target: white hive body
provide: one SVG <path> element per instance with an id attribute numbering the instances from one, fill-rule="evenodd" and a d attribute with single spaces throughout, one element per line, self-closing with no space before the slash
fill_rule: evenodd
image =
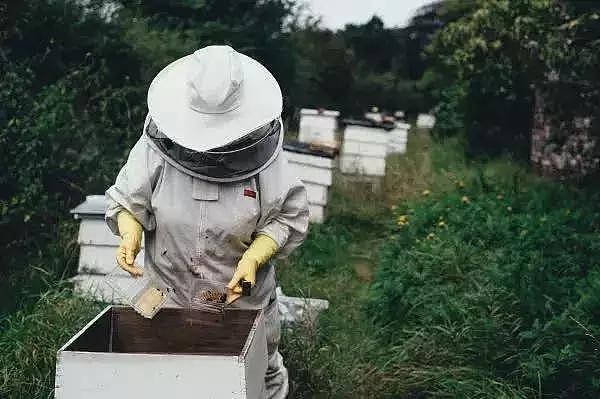
<path id="1" fill-rule="evenodd" d="M 408 132 L 410 128 L 410 124 L 400 122 L 396 122 L 394 129 L 389 132 L 388 154 L 402 154 L 406 153 L 408 137 Z"/>
<path id="2" fill-rule="evenodd" d="M 335 164 L 334 157 L 317 150 L 311 150 L 309 146 L 304 145 L 301 143 L 289 143 L 284 146 L 284 152 L 288 161 L 289 166 L 293 174 L 297 176 L 304 184 L 306 188 L 309 205 L 310 218 L 311 222 L 322 223 L 325 217 L 329 194 L 329 189 L 333 182 L 333 176 Z"/>
<path id="3" fill-rule="evenodd" d="M 416 124 L 418 128 L 431 129 L 434 127 L 435 123 L 435 116 L 428 114 L 419 114 L 417 118 L 417 120 Z"/>
<path id="4" fill-rule="evenodd" d="M 83 295 L 89 295 L 97 299 L 115 303 L 125 303 L 126 301 L 119 292 L 105 282 L 105 276 L 113 271 L 117 266 L 115 258 L 120 239 L 111 232 L 104 219 L 108 203 L 104 195 L 89 195 L 84 202 L 71 211 L 75 218 L 80 221 L 78 240 L 80 251 L 78 266 L 78 275 L 73 278 L 75 285 L 76 292 Z M 126 287 L 133 279 L 125 271 L 113 277 L 114 284 Z M 143 266 L 144 260 L 144 251 L 143 247 L 136 259 L 137 263 Z"/>
<path id="5" fill-rule="evenodd" d="M 337 126 L 337 119 L 339 115 L 338 111 L 327 110 L 301 109 L 300 116 L 300 123 L 298 140 L 305 143 L 324 143 L 330 145 L 335 145 L 336 142 L 335 133 Z"/>
<path id="6" fill-rule="evenodd" d="M 197 397 L 217 399 L 258 399 L 264 397 L 264 377 L 267 366 L 267 354 L 265 328 L 262 312 L 251 310 L 235 310 L 238 314 L 228 316 L 223 320 L 216 319 L 214 314 L 188 310 L 164 309 L 151 320 L 144 319 L 128 308 L 109 306 L 80 331 L 59 350 L 57 355 L 55 399 L 83 399 L 130 398 L 156 399 Z"/>
<path id="7" fill-rule="evenodd" d="M 374 122 L 379 123 L 383 121 L 383 117 L 382 113 L 378 112 L 368 112 L 364 114 L 364 118 L 368 120 L 370 120 Z"/>
<path id="8" fill-rule="evenodd" d="M 389 133 L 381 127 L 353 121 L 346 121 L 346 125 L 340 159 L 340 170 L 345 174 L 361 175 L 375 177 L 380 177 L 385 175 L 385 159 L 388 151 Z"/>

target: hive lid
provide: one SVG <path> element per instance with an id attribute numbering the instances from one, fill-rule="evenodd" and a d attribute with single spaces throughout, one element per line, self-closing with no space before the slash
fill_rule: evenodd
<path id="1" fill-rule="evenodd" d="M 86 200 L 71 210 L 70 213 L 74 215 L 75 219 L 77 219 L 84 215 L 89 216 L 94 216 L 103 217 L 108 207 L 108 202 L 104 195 L 86 195 Z"/>
<path id="2" fill-rule="evenodd" d="M 283 146 L 283 148 L 285 151 L 316 156 L 329 158 L 332 159 L 336 157 L 336 151 L 320 149 L 315 144 L 299 142 L 300 141 L 286 141 Z"/>
<path id="3" fill-rule="evenodd" d="M 300 111 L 301 115 L 319 115 L 324 116 L 333 117 L 337 118 L 340 114 L 339 111 L 323 109 L 312 109 L 304 108 Z"/>
<path id="4" fill-rule="evenodd" d="M 377 128 L 382 129 L 387 131 L 391 130 L 395 128 L 394 122 L 386 122 L 388 121 L 376 122 L 371 120 L 355 119 L 345 119 L 342 121 L 344 125 L 360 126 L 372 128 Z"/>

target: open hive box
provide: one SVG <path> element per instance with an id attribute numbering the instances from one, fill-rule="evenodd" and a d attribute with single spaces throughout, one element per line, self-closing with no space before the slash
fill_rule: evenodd
<path id="1" fill-rule="evenodd" d="M 163 309 L 152 319 L 144 319 L 129 307 L 117 306 L 108 306 L 60 349 L 57 356 L 55 399 L 141 398 L 146 399 L 185 398 L 189 397 L 219 399 L 246 398 L 263 398 L 264 378 L 267 366 L 267 355 L 264 320 L 261 310 L 229 310 L 223 315 L 188 309 Z"/>

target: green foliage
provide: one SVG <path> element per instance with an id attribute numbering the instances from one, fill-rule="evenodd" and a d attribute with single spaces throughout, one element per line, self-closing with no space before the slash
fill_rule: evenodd
<path id="1" fill-rule="evenodd" d="M 457 135 L 457 132 L 461 132 L 465 131 L 464 120 L 466 113 L 466 88 L 459 83 L 441 89 L 439 95 L 439 103 L 435 113 L 436 117 L 436 123 L 432 132 L 434 136 L 441 137 L 448 137 Z"/>
<path id="2" fill-rule="evenodd" d="M 597 239 L 600 227 L 599 193 L 531 183 L 524 184 L 520 175 L 500 173 L 501 181 L 482 170 L 472 181 L 457 181 L 457 186 L 467 186 L 416 203 L 402 204 L 397 211 L 404 221 L 390 223 L 390 238 L 382 249 L 380 267 L 371 292 L 370 309 L 379 325 L 387 326 L 382 338 L 397 348 L 398 354 L 422 370 L 435 376 L 433 383 L 424 385 L 421 389 L 463 397 L 472 397 L 478 389 L 469 376 L 462 376 L 449 387 L 439 369 L 466 371 L 478 379 L 501 381 L 529 397 L 540 388 L 543 397 L 566 397 L 591 398 L 599 395 L 597 353 L 600 343 L 595 337 L 600 335 L 600 297 L 597 290 L 600 279 L 597 261 L 600 251 Z"/>
<path id="3" fill-rule="evenodd" d="M 549 79 L 578 83 L 569 89 L 574 100 L 560 116 L 563 121 L 580 115 L 589 116 L 596 115 L 598 99 L 597 68 L 599 43 L 596 39 L 600 29 L 599 5 L 589 2 L 559 2 L 552 0 L 482 0 L 473 2 L 473 10 L 443 28 L 435 38 L 430 49 L 439 88 L 459 85 L 466 88 L 465 97 L 466 110 L 463 114 L 463 124 L 470 136 L 472 151 L 496 154 L 507 151 L 522 157 L 529 156 L 528 146 L 533 114 L 534 89 L 544 85 Z M 438 119 L 440 124 L 460 128 L 455 122 L 456 116 L 443 110 L 453 106 L 455 99 L 438 96 L 442 111 Z M 578 111 L 582 108 L 588 109 L 583 114 Z"/>
<path id="4" fill-rule="evenodd" d="M 25 308 L 5 319 L 4 328 L 0 332 L 0 397 L 7 399 L 18 399 L 22 398 L 41 399 L 51 397 L 54 389 L 54 379 L 56 355 L 59 348 L 65 343 L 94 316 L 102 309 L 100 304 L 74 297 L 71 290 L 64 288 L 57 288 L 44 293 L 33 306 Z"/>

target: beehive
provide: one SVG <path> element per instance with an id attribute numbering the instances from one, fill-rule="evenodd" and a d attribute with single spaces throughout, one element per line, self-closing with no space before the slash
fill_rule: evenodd
<path id="1" fill-rule="evenodd" d="M 386 159 L 389 136 L 388 132 L 382 127 L 366 122 L 347 120 L 345 122 L 344 138 L 340 158 L 340 170 L 345 174 L 366 175 L 364 176 L 380 177 L 385 175 L 385 157 Z"/>
<path id="2" fill-rule="evenodd" d="M 435 123 L 435 116 L 428 114 L 418 114 L 416 125 L 418 128 L 431 129 L 434 127 Z"/>
<path id="3" fill-rule="evenodd" d="M 295 175 L 303 182 L 306 188 L 309 205 L 310 219 L 313 222 L 321 223 L 325 217 L 329 194 L 329 188 L 332 184 L 335 164 L 333 155 L 312 149 L 309 146 L 302 143 L 288 143 L 284 145 L 284 151 L 288 160 L 290 168 Z"/>
<path id="4" fill-rule="evenodd" d="M 115 269 L 117 265 L 115 258 L 120 239 L 111 232 L 104 219 L 108 203 L 104 195 L 89 195 L 84 202 L 71 211 L 75 219 L 80 220 L 80 224 L 77 241 L 80 247 L 80 252 L 78 264 L 78 275 L 73 279 L 76 291 L 80 293 L 90 294 L 99 299 L 120 303 L 124 302 L 118 293 L 113 291 L 109 285 L 105 284 L 104 277 Z M 121 284 L 127 284 L 132 278 L 124 272 L 117 278 L 122 279 Z M 143 247 L 136 259 L 137 264 L 144 265 L 144 251 Z M 145 241 L 142 240 L 142 247 Z"/>
<path id="5" fill-rule="evenodd" d="M 403 154 L 406 152 L 408 137 L 408 130 L 410 129 L 410 125 L 402 122 L 396 122 L 394 129 L 389 132 L 388 150 L 388 154 L 392 154 L 397 153 Z"/>
<path id="6" fill-rule="evenodd" d="M 335 131 L 337 127 L 337 119 L 339 115 L 339 111 L 308 109 L 301 109 L 300 116 L 300 122 L 298 140 L 305 143 L 320 142 L 329 144 L 333 144 L 336 142 L 335 135 Z"/>
<path id="7" fill-rule="evenodd" d="M 264 378 L 267 366 L 267 353 L 263 313 L 258 310 L 228 310 L 224 317 L 212 313 L 180 309 L 163 309 L 151 320 L 142 318 L 129 308 L 117 306 L 108 306 L 64 345 L 57 353 L 55 399 L 83 399 L 130 398 L 159 399 L 172 398 L 255 399 L 264 398 Z"/>

